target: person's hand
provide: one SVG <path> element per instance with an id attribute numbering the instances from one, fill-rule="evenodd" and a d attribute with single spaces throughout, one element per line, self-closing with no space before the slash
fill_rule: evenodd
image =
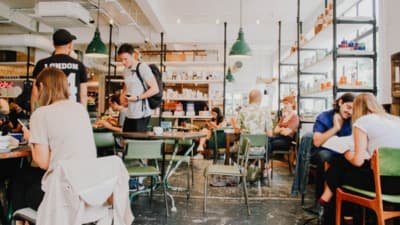
<path id="1" fill-rule="evenodd" d="M 334 128 L 335 128 L 337 132 L 341 130 L 343 123 L 343 119 L 340 115 L 339 113 L 335 113 L 334 115 L 333 122 Z"/>
<path id="2" fill-rule="evenodd" d="M 207 122 L 208 127 L 212 129 L 217 128 L 217 126 L 215 122 Z"/>
<path id="3" fill-rule="evenodd" d="M 125 97 L 128 101 L 132 102 L 139 101 L 138 96 L 129 95 L 125 95 Z"/>
<path id="4" fill-rule="evenodd" d="M 25 141 L 29 141 L 30 133 L 29 129 L 24 126 L 22 127 L 23 137 L 24 142 Z"/>
<path id="5" fill-rule="evenodd" d="M 291 134 L 292 130 L 289 128 L 281 128 L 280 130 L 280 134 L 284 136 L 289 136 Z"/>

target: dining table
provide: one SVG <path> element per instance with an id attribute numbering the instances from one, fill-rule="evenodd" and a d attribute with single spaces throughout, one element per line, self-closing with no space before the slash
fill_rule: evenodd
<path id="1" fill-rule="evenodd" d="M 165 157 L 166 153 L 164 150 L 162 154 L 163 155 L 162 166 L 163 182 L 167 183 L 170 176 L 174 173 L 177 168 L 181 163 L 181 161 L 177 162 L 173 168 L 173 162 L 177 154 L 179 147 L 179 142 L 181 141 L 198 139 L 206 136 L 206 134 L 202 132 L 182 132 L 173 130 L 169 132 L 164 132 L 160 134 L 157 134 L 151 131 L 145 132 L 114 132 L 114 137 L 118 138 L 120 137 L 126 139 L 131 139 L 154 140 L 174 140 L 174 146 L 171 158 L 169 162 L 168 166 L 166 170 L 164 170 L 165 166 Z M 171 212 L 177 212 L 174 199 L 172 195 L 167 190 L 167 194 L 171 200 Z M 194 141 L 191 147 L 183 154 L 187 156 L 193 151 Z"/>
<path id="2" fill-rule="evenodd" d="M 31 155 L 31 150 L 29 146 L 27 145 L 19 145 L 18 147 L 4 151 L 0 152 L 0 160 L 5 159 L 3 160 L 10 159 L 15 159 L 19 158 L 21 159 L 20 163 L 20 167 L 22 167 L 23 161 L 24 158 L 27 157 Z M 8 207 L 4 206 L 0 201 L 0 223 L 7 224 L 8 220 L 8 216 L 3 213 L 9 211 Z M 8 201 L 7 199 L 3 199 L 3 203 L 7 203 Z M 2 187 L 6 183 L 2 183 L 7 181 L 3 180 L 1 185 Z M 1 196 L 6 196 L 4 192 Z M 7 191 L 4 189 L 0 190 L 3 191 Z"/>

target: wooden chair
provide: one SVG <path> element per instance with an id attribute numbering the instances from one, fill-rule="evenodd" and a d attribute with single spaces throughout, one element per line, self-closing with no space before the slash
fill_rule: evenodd
<path id="1" fill-rule="evenodd" d="M 204 212 L 207 211 L 206 207 L 207 203 L 208 179 L 209 175 L 218 175 L 227 176 L 242 177 L 242 184 L 245 201 L 247 208 L 248 215 L 252 214 L 251 213 L 248 203 L 248 197 L 246 177 L 247 175 L 247 166 L 249 154 L 249 139 L 244 139 L 241 143 L 239 150 L 242 154 L 242 158 L 239 159 L 240 163 L 233 165 L 227 165 L 213 164 L 207 167 L 204 172 L 205 181 L 204 188 Z"/>
<path id="2" fill-rule="evenodd" d="M 341 221 L 341 217 L 342 201 L 346 201 L 366 207 L 370 208 L 375 211 L 377 218 L 377 225 L 385 225 L 385 220 L 400 216 L 400 211 L 388 211 L 383 209 L 384 203 L 400 204 L 400 194 L 395 195 L 385 194 L 382 193 L 381 178 L 383 176 L 393 176 L 400 177 L 400 149 L 388 148 L 380 148 L 375 151 L 371 161 L 371 168 L 373 171 L 375 186 L 375 192 L 369 191 L 351 186 L 347 185 L 344 185 L 336 190 L 336 225 L 340 225 Z M 363 224 L 365 224 L 365 207 L 364 209 Z"/>
<path id="3" fill-rule="evenodd" d="M 163 189 L 166 210 L 167 216 L 169 215 L 168 208 L 168 204 L 166 194 L 166 189 L 167 184 L 161 178 L 160 180 L 161 171 L 158 166 L 158 160 L 162 160 L 162 152 L 163 140 L 129 140 L 125 140 L 126 155 L 124 157 L 124 162 L 129 174 L 130 178 L 132 179 L 140 177 L 151 177 L 150 193 L 150 197 L 152 198 L 153 188 L 153 180 L 158 177 Z M 136 194 L 147 191 L 149 190 L 135 191 L 131 191 L 130 198 L 131 201 Z M 136 161 L 141 160 L 144 165 L 142 166 L 135 165 L 132 161 Z M 145 160 L 153 160 L 155 165 L 154 166 L 143 162 Z"/>

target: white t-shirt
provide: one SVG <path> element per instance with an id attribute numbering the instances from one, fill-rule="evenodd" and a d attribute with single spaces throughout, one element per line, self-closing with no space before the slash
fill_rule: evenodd
<path id="1" fill-rule="evenodd" d="M 29 142 L 32 143 L 49 145 L 51 153 L 48 174 L 59 160 L 78 159 L 87 159 L 96 158 L 96 149 L 94 141 L 93 133 L 88 113 L 81 104 L 68 100 L 64 100 L 45 106 L 40 107 L 33 112 L 30 121 L 30 137 Z"/>
<path id="2" fill-rule="evenodd" d="M 126 94 L 129 94 L 133 96 L 139 96 L 145 92 L 142 84 L 140 80 L 137 75 L 137 73 L 131 70 L 136 70 L 136 65 L 130 69 L 124 69 L 124 80 L 126 87 Z M 134 119 L 138 119 L 152 115 L 152 111 L 150 108 L 147 100 L 143 101 L 141 100 L 139 101 L 128 101 L 128 107 L 127 118 Z M 154 77 L 154 76 L 149 66 L 144 63 L 140 63 L 139 69 L 141 77 L 147 89 L 146 81 L 147 81 Z"/>
<path id="3" fill-rule="evenodd" d="M 353 125 L 366 133 L 368 138 L 367 152 L 366 159 L 368 159 L 372 157 L 374 150 L 380 147 L 385 147 L 400 148 L 400 134 L 399 130 L 400 126 L 400 118 L 392 116 L 387 116 L 376 114 L 369 114 L 359 118 Z"/>

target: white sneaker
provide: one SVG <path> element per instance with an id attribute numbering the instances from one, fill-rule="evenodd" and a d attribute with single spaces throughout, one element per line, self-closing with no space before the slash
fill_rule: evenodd
<path id="1" fill-rule="evenodd" d="M 205 158 L 204 157 L 202 153 L 200 152 L 198 152 L 194 157 L 193 155 L 193 159 L 197 160 L 201 160 Z"/>

